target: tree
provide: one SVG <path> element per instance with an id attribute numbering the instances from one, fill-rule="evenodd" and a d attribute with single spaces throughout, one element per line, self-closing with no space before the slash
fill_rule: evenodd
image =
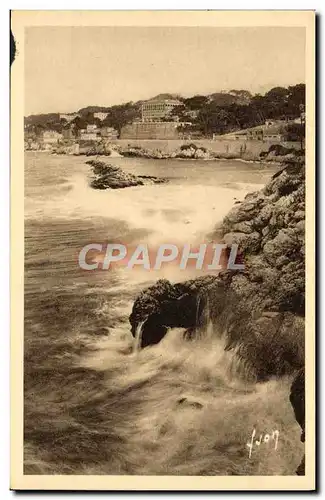
<path id="1" fill-rule="evenodd" d="M 94 112 L 88 111 L 82 115 L 83 120 L 84 119 L 87 124 L 92 125 L 96 124 L 96 119 L 94 117 Z"/>
<path id="2" fill-rule="evenodd" d="M 245 90 L 235 90 L 235 89 L 228 92 L 232 95 L 237 97 L 237 104 L 243 105 L 248 104 L 249 104 L 252 98 L 252 94 L 249 91 Z"/>
<path id="3" fill-rule="evenodd" d="M 77 116 L 75 119 L 70 122 L 72 126 L 73 124 L 74 126 L 74 127 L 76 131 L 84 129 L 86 129 L 88 122 L 82 117 Z"/>
<path id="4" fill-rule="evenodd" d="M 264 95 L 263 103 L 264 113 L 266 114 L 266 118 L 270 118 L 279 119 L 285 118 L 287 115 L 288 95 L 289 95 L 288 89 L 281 87 L 274 87 Z"/>
<path id="5" fill-rule="evenodd" d="M 303 149 L 303 146 L 305 138 L 305 127 L 304 123 L 291 123 L 287 125 L 285 132 L 285 136 L 287 141 L 299 141 L 301 144 L 301 149 Z"/>
<path id="6" fill-rule="evenodd" d="M 186 109 L 184 105 L 177 105 L 179 106 L 175 106 L 171 111 L 169 116 L 172 117 L 176 116 L 178 117 L 180 122 L 185 122 L 189 121 L 189 118 L 186 113 Z"/>
<path id="7" fill-rule="evenodd" d="M 287 88 L 281 87 L 274 87 L 263 95 L 257 94 L 253 96 L 246 90 L 232 90 L 228 93 L 222 92 L 213 93 L 208 96 L 197 95 L 187 98 L 176 97 L 183 103 L 174 108 L 165 120 L 169 120 L 174 116 L 178 116 L 180 122 L 192 122 L 191 131 L 195 131 L 204 135 L 211 135 L 215 133 L 223 134 L 235 130 L 253 127 L 264 123 L 268 119 L 293 119 L 302 116 L 305 108 L 305 84 L 301 83 Z M 104 126 L 113 127 L 120 133 L 123 126 L 133 122 L 141 117 L 141 107 L 143 100 L 135 103 L 131 102 L 109 107 L 89 106 L 79 111 L 81 115 L 70 123 L 78 130 L 86 128 L 88 124 L 95 124 L 100 127 Z M 51 129 L 61 131 L 63 127 L 70 127 L 67 122 L 60 122 L 59 113 L 51 113 L 40 115 L 33 115 L 25 118 L 26 132 L 37 126 L 43 127 L 42 130 Z M 107 116 L 102 122 L 93 116 L 96 111 L 107 112 Z M 161 94 L 155 98 L 176 98 L 169 94 Z"/>
<path id="8" fill-rule="evenodd" d="M 184 99 L 184 104 L 188 109 L 193 110 L 197 110 L 202 109 L 206 106 L 208 102 L 208 98 L 207 96 L 199 95 L 194 95 L 196 96 L 190 98 Z"/>
<path id="9" fill-rule="evenodd" d="M 115 128 L 120 134 L 121 128 L 129 123 L 132 123 L 135 119 L 140 117 L 141 115 L 140 111 L 140 107 L 130 102 L 125 104 L 121 105 L 112 106 L 109 111 L 107 117 L 102 121 L 102 126 L 107 126 Z"/>
<path id="10" fill-rule="evenodd" d="M 221 108 L 215 103 L 211 101 L 205 108 L 201 109 L 198 115 L 197 120 L 200 129 L 204 135 L 211 135 L 214 133 L 222 134 L 225 133 L 237 123 L 234 117 L 231 112 L 229 112 L 228 108 Z"/>
<path id="11" fill-rule="evenodd" d="M 305 84 L 298 84 L 294 86 L 289 86 L 288 91 L 288 114 L 292 117 L 296 117 L 300 116 L 302 108 L 305 109 Z"/>

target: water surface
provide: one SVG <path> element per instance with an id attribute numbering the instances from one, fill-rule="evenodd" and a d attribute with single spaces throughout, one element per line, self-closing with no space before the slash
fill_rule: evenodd
<path id="1" fill-rule="evenodd" d="M 141 290 L 161 277 L 179 281 L 193 275 L 193 271 L 180 271 L 174 267 L 155 272 L 120 268 L 107 271 L 83 271 L 78 264 L 78 254 L 84 245 L 91 242 L 121 242 L 132 245 L 142 242 L 154 246 L 160 243 L 195 244 L 202 242 L 238 200 L 242 200 L 248 192 L 261 188 L 276 170 L 275 166 L 234 161 L 194 161 L 103 158 L 134 174 L 167 177 L 170 183 L 117 190 L 96 191 L 89 187 L 90 167 L 86 165 L 87 157 L 60 156 L 28 152 L 25 159 L 25 474 L 226 474 L 291 473 L 299 462 L 289 444 L 289 457 L 284 452 L 277 462 L 265 454 L 262 463 L 246 462 L 245 438 L 255 417 L 251 413 L 252 402 L 271 426 L 274 418 L 284 425 L 290 423 L 290 432 L 296 440 L 294 421 L 288 409 L 275 418 L 277 397 L 288 388 L 269 386 L 269 399 L 265 400 L 251 388 L 242 388 L 234 398 L 228 398 L 233 390 L 228 371 L 231 363 L 211 331 L 196 344 L 184 342 L 180 331 L 172 331 L 160 345 L 136 353 L 128 321 L 134 299 Z M 203 405 L 190 406 L 178 407 L 177 401 L 185 396 Z M 239 411 L 246 428 L 236 420 Z"/>

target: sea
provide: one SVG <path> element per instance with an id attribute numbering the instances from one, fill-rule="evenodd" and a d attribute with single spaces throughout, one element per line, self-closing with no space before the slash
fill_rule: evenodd
<path id="1" fill-rule="evenodd" d="M 182 329 L 171 329 L 160 344 L 140 350 L 130 332 L 129 316 L 135 299 L 140 292 L 163 277 L 175 283 L 201 274 L 194 268 L 181 270 L 176 266 L 165 266 L 159 270 L 147 270 L 140 266 L 130 269 L 120 266 L 105 270 L 100 268 L 90 271 L 80 268 L 78 257 L 82 248 L 89 243 L 122 243 L 132 247 L 143 243 L 155 248 L 164 243 L 197 245 L 205 242 L 232 207 L 248 193 L 262 188 L 279 168 L 275 165 L 231 160 L 156 160 L 137 158 L 95 158 L 113 164 L 132 174 L 167 178 L 168 182 L 116 190 L 95 190 L 90 187 L 91 171 L 86 156 L 53 155 L 43 152 L 25 152 L 25 159 L 24 390 L 24 474 L 162 475 L 292 475 L 300 461 L 299 430 L 288 399 L 290 381 L 285 379 L 259 384 L 245 383 L 234 375 L 235 356 L 224 350 L 222 335 L 209 324 L 197 340 L 186 341 Z M 248 445 L 254 429 L 262 436 L 262 444 L 250 450 Z M 276 431 L 280 431 L 277 447 L 270 437 L 264 444 L 263 437 Z"/>

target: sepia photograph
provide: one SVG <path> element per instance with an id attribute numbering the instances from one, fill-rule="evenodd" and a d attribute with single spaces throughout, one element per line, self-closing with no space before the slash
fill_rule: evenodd
<path id="1" fill-rule="evenodd" d="M 12 489 L 182 489 L 270 489 L 312 490 L 315 486 L 314 289 L 314 25 L 314 11 L 174 12 L 12 11 L 12 140 L 12 253 L 21 264 L 12 271 Z"/>

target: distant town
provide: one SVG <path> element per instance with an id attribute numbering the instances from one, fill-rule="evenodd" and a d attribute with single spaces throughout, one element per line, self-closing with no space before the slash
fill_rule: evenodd
<path id="1" fill-rule="evenodd" d="M 80 148 L 93 145 L 98 147 L 124 140 L 178 140 L 189 141 L 206 139 L 213 140 L 221 139 L 243 143 L 250 141 L 261 141 L 269 144 L 296 143 L 304 148 L 305 124 L 305 84 L 298 84 L 287 88 L 281 87 L 274 87 L 264 95 L 252 95 L 248 90 L 239 90 L 223 91 L 208 95 L 197 95 L 187 98 L 171 94 L 160 94 L 146 101 L 130 102 L 109 107 L 89 106 L 72 113 L 54 113 L 25 116 L 25 150 L 40 150 L 60 152 L 60 148 L 77 155 Z"/>

